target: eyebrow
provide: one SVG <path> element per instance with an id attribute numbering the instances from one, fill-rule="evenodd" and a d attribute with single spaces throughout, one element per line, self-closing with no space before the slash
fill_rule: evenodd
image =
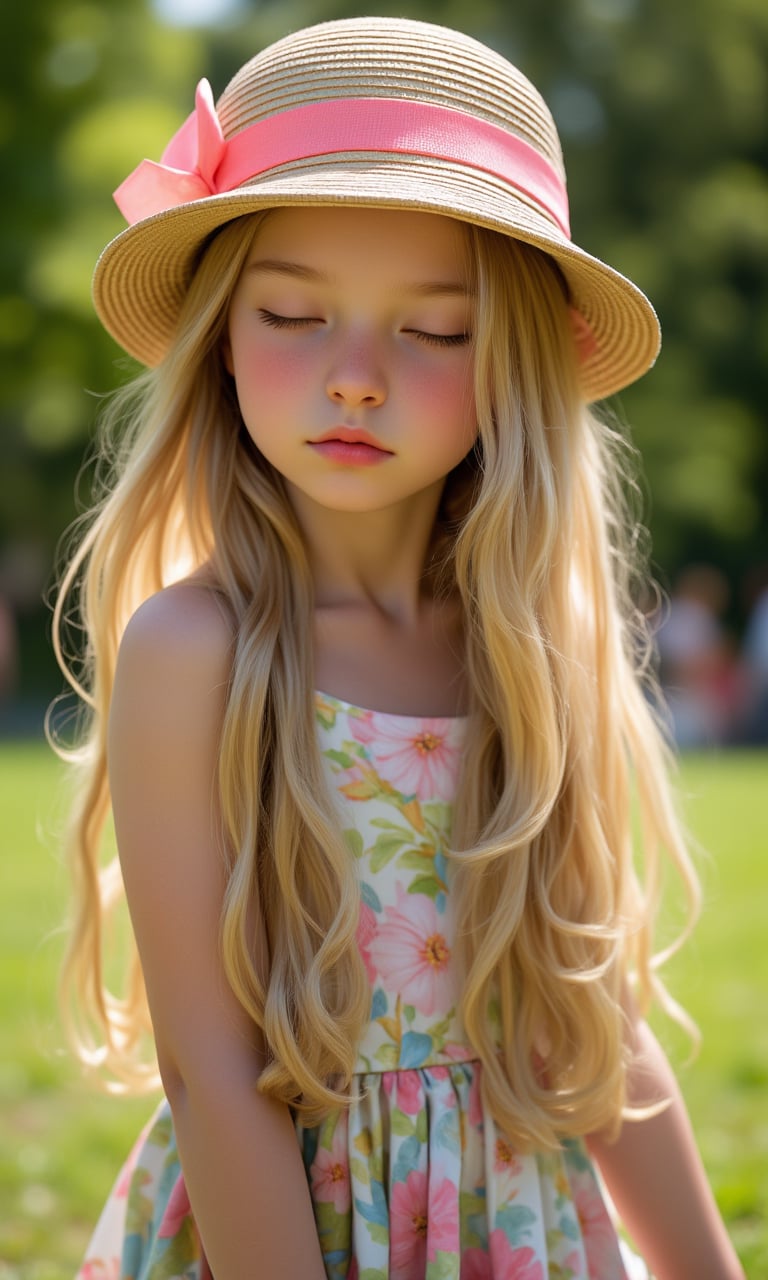
<path id="1" fill-rule="evenodd" d="M 328 277 L 315 269 L 298 263 L 276 259 L 258 259 L 247 266 L 248 273 L 258 273 L 271 274 L 301 279 L 313 283 L 328 283 Z"/>
<path id="2" fill-rule="evenodd" d="M 273 275 L 296 279 L 313 284 L 331 284 L 330 278 L 324 273 L 306 265 L 290 261 L 270 258 L 256 260 L 247 266 L 248 273 Z M 428 281 L 404 284 L 403 291 L 413 295 L 428 297 L 472 297 L 472 292 L 462 281 Z"/>

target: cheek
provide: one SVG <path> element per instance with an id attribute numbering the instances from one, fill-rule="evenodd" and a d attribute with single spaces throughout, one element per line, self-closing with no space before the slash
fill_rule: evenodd
<path id="1" fill-rule="evenodd" d="M 417 376 L 413 379 L 409 394 L 412 405 L 417 406 L 422 423 L 429 423 L 444 435 L 450 434 L 458 440 L 466 443 L 466 450 L 471 447 L 477 433 L 477 416 L 474 395 L 473 369 L 471 359 L 460 364 L 426 376 Z"/>
<path id="2" fill-rule="evenodd" d="M 230 371 L 234 374 L 236 388 L 244 418 L 248 420 L 249 412 L 273 406 L 289 399 L 298 387 L 302 364 L 296 355 L 278 347 L 270 348 L 257 344 L 244 347 L 233 347 Z"/>

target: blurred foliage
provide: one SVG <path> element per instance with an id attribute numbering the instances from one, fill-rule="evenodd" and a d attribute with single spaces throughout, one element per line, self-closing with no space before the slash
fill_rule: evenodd
<path id="1" fill-rule="evenodd" d="M 654 373 L 626 392 L 613 408 L 631 423 L 644 457 L 655 562 L 667 581 L 687 560 L 709 560 L 724 570 L 735 588 L 745 568 L 768 559 L 768 517 L 762 498 L 768 487 L 766 354 L 768 342 L 768 5 L 759 0 L 521 0 L 511 7 L 486 0 L 409 0 L 407 15 L 461 27 L 516 60 L 545 94 L 557 118 L 567 159 L 575 237 L 631 277 L 653 297 L 662 321 L 665 349 Z M 173 6 L 161 0 L 85 0 L 39 0 L 15 7 L 5 16 L 0 99 L 0 140 L 6 184 L 0 252 L 0 414 L 4 448 L 0 481 L 0 589 L 19 611 L 38 609 L 42 582 L 57 538 L 75 514 L 75 481 L 103 394 L 131 373 L 132 364 L 100 329 L 91 312 L 88 283 L 97 253 L 123 224 L 108 195 L 142 156 L 158 157 L 170 135 L 192 107 L 194 82 L 205 73 L 218 93 L 246 56 L 287 31 L 312 21 L 371 12 L 402 14 L 403 4 L 289 0 L 219 0 L 219 21 L 185 28 L 161 19 Z"/>

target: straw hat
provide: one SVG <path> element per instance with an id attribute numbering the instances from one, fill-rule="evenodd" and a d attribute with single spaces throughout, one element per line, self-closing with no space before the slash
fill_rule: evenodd
<path id="1" fill-rule="evenodd" d="M 237 216 L 280 205 L 363 205 L 447 214 L 512 236 L 547 251 L 557 262 L 568 285 L 585 399 L 597 400 L 631 383 L 652 365 L 659 347 L 659 325 L 649 301 L 630 281 L 571 242 L 563 159 L 554 120 L 539 93 L 513 65 L 478 41 L 447 28 L 405 19 L 359 18 L 318 24 L 281 39 L 244 65 L 214 105 L 207 81 L 198 86 L 195 110 L 172 140 L 158 165 L 144 160 L 114 195 L 131 226 L 108 245 L 97 263 L 93 284 L 95 308 L 106 328 L 131 355 L 150 366 L 160 362 L 173 336 L 181 302 L 202 249 L 213 232 Z"/>

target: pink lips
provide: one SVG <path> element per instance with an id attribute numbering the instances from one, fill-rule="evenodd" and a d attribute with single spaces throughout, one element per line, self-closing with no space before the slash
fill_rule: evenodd
<path id="1" fill-rule="evenodd" d="M 387 449 L 373 436 L 365 430 L 338 426 L 327 431 L 316 439 L 307 441 L 313 449 L 329 460 L 346 465 L 363 466 L 376 465 L 392 455 L 392 451 Z"/>

